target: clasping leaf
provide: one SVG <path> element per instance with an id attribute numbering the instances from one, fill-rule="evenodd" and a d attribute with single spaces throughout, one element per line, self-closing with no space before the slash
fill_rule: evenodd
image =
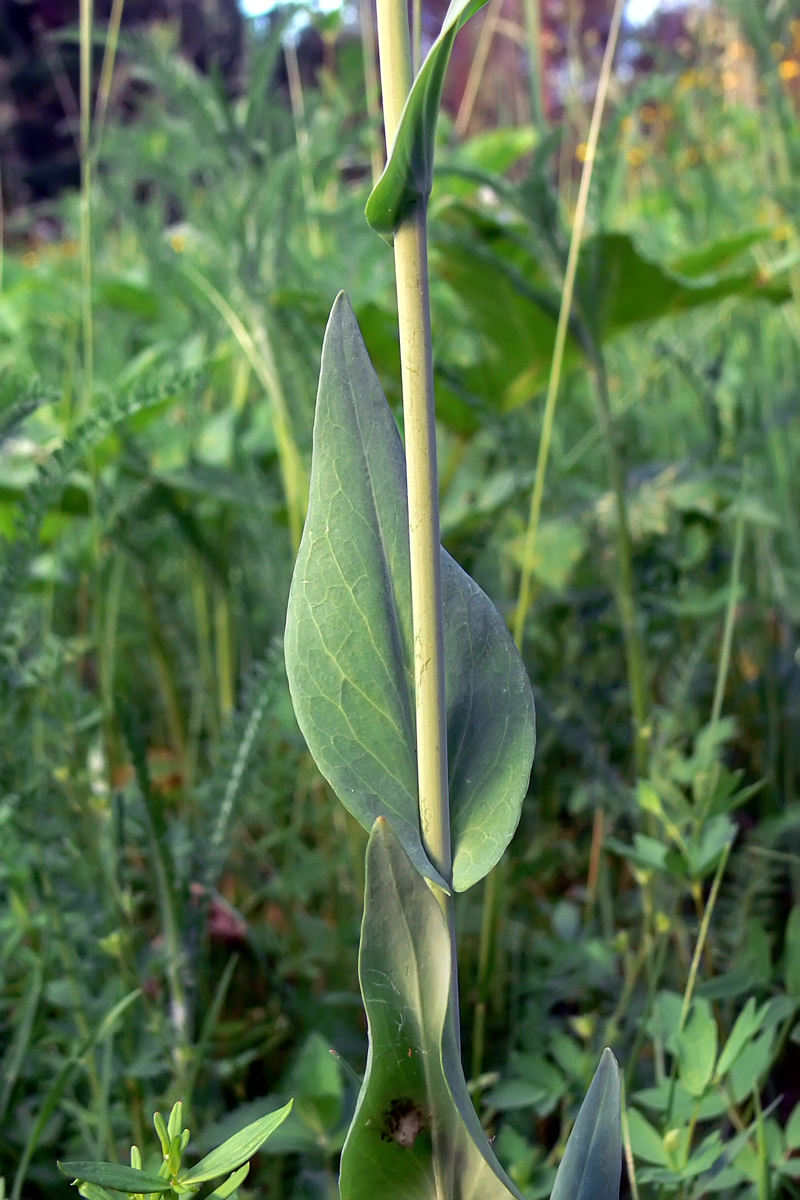
<path id="1" fill-rule="evenodd" d="M 446 889 L 450 887 L 429 861 L 422 844 L 418 808 L 409 538 L 404 452 L 395 421 L 377 379 L 348 299 L 342 293 L 333 306 L 324 341 L 315 425 L 309 509 L 290 590 L 285 639 L 286 668 L 297 720 L 318 766 L 348 810 L 370 831 L 377 817 L 387 817 L 417 870 Z M 528 784 L 535 740 L 533 697 L 524 667 L 503 620 L 489 598 L 442 549 L 449 776 L 454 888 L 462 891 L 483 877 L 500 858 L 516 827 Z"/>

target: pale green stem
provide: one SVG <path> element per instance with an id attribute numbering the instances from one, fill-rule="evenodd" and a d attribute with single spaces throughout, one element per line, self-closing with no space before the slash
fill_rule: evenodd
<path id="1" fill-rule="evenodd" d="M 423 841 L 432 862 L 449 885 L 452 876 L 447 759 L 443 619 L 431 323 L 429 299 L 425 204 L 421 202 L 395 233 L 394 243 L 406 452 L 414 648 L 419 805 Z M 379 0 L 377 11 L 380 61 L 387 146 L 392 146 L 411 80 L 408 21 L 404 0 Z M 453 910 L 445 895 L 438 896 L 446 912 Z"/>
<path id="2" fill-rule="evenodd" d="M 423 841 L 434 865 L 449 884 L 452 872 L 448 791 L 443 622 L 437 468 L 430 317 L 427 272 L 426 222 L 424 206 L 420 205 L 413 216 L 400 227 L 394 238 L 406 446 L 414 642 L 419 801 Z"/>
<path id="3" fill-rule="evenodd" d="M 528 525 L 524 543 L 522 572 L 513 628 L 514 640 L 521 648 L 526 620 L 531 601 L 533 564 L 555 413 L 575 284 L 580 247 L 585 223 L 593 168 L 625 0 L 616 0 L 595 99 L 571 237 L 544 411 Z"/>

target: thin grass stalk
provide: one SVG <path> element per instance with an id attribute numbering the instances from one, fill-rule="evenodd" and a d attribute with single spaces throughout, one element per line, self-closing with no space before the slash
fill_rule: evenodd
<path id="1" fill-rule="evenodd" d="M 256 331 L 253 335 L 229 303 L 206 277 L 189 262 L 185 261 L 181 265 L 182 271 L 223 317 L 250 363 L 272 404 L 276 440 L 287 511 L 292 548 L 296 552 L 299 545 L 306 512 L 308 492 L 308 480 L 299 449 L 293 435 L 287 403 L 277 370 L 270 340 L 266 330 L 256 324 Z"/>
<path id="2" fill-rule="evenodd" d="M 631 1193 L 632 1200 L 639 1200 L 639 1193 L 634 1161 L 627 1110 L 625 1079 L 623 1074 L 621 1078 L 622 1092 L 621 1117 L 623 1149 Z"/>
<path id="3" fill-rule="evenodd" d="M 182 1101 L 184 1108 L 184 1119 L 188 1120 L 191 1114 L 192 1104 L 198 1074 L 205 1064 L 204 1059 L 219 1021 L 227 994 L 239 957 L 238 953 L 234 953 L 230 957 L 216 986 L 197 1041 L 192 1050 L 191 1061 L 183 1081 Z"/>
<path id="4" fill-rule="evenodd" d="M 528 50 L 530 97 L 532 122 L 542 130 L 545 124 L 545 75 L 542 51 L 540 0 L 524 0 L 525 21 Z"/>
<path id="5" fill-rule="evenodd" d="M 624 0 L 615 0 L 615 4 L 596 94 L 587 143 L 586 157 L 583 165 L 578 198 L 571 236 L 542 425 L 530 511 L 523 552 L 523 562 L 513 628 L 514 641 L 521 649 L 530 602 L 534 558 L 551 441 L 574 291 L 579 254 L 586 218 L 589 194 L 597 147 L 624 7 Z"/>
<path id="6" fill-rule="evenodd" d="M 214 598 L 214 612 L 215 642 L 219 696 L 219 711 L 223 729 L 229 725 L 235 708 L 233 650 L 231 643 L 231 620 L 228 594 L 222 584 L 216 584 Z"/>
<path id="7" fill-rule="evenodd" d="M 610 402 L 604 358 L 600 348 L 594 348 L 594 369 L 599 418 L 604 439 L 610 485 L 616 506 L 616 525 L 615 529 L 617 578 L 612 582 L 622 627 L 634 734 L 634 763 L 637 775 L 642 775 L 646 768 L 650 736 L 646 654 L 635 595 L 632 537 L 628 512 L 625 473 Z"/>
<path id="8" fill-rule="evenodd" d="M 428 277 L 426 207 L 421 201 L 394 235 L 394 245 L 406 451 L 415 671 L 415 696 L 420 820 L 424 845 L 434 865 L 448 884 L 452 877 L 447 758 L 443 618 L 432 343 Z M 387 147 L 393 144 L 402 109 L 411 85 L 411 61 L 406 0 L 379 0 L 377 8 L 380 63 Z M 436 888 L 437 895 L 448 918 L 455 962 L 454 928 L 451 899 Z"/>
<path id="9" fill-rule="evenodd" d="M 286 40 L 284 50 L 292 111 L 306 213 L 308 223 L 309 247 L 313 257 L 317 258 L 322 256 L 322 239 L 317 213 L 317 200 L 313 177 L 313 168 L 310 151 L 303 90 L 296 48 L 291 37 Z"/>
<path id="10" fill-rule="evenodd" d="M 469 125 L 478 91 L 479 85 L 484 72 L 492 42 L 496 33 L 502 9 L 503 0 L 492 0 L 482 25 L 478 41 L 455 122 L 454 128 L 459 137 L 463 138 Z"/>
<path id="11" fill-rule="evenodd" d="M 499 923 L 501 892 L 501 866 L 504 860 L 487 875 L 484 888 L 476 993 L 472 1034 L 471 1076 L 476 1081 L 482 1074 L 485 1049 L 485 1033 L 490 989 L 493 981 L 492 971 L 496 958 L 496 933 Z M 477 1107 L 480 1093 L 476 1091 L 472 1096 Z"/>
<path id="12" fill-rule="evenodd" d="M 103 57 L 98 85 L 98 92 L 95 110 L 93 135 L 93 156 L 95 163 L 98 162 L 110 97 L 125 0 L 113 0 L 107 31 Z"/>
<path id="13" fill-rule="evenodd" d="M 721 649 L 715 684 L 711 716 L 711 726 L 715 725 L 720 721 L 730 663 L 733 637 L 736 618 L 737 596 L 740 581 L 744 542 L 744 498 L 749 465 L 745 462 L 742 478 L 739 507 L 735 529 L 730 591 L 726 608 Z"/>
<path id="14" fill-rule="evenodd" d="M 651 364 L 646 373 L 639 378 L 635 386 L 629 389 L 618 403 L 613 414 L 615 420 L 627 413 L 646 396 L 648 387 L 663 376 L 671 364 L 668 359 L 661 357 Z M 583 457 L 598 441 L 602 440 L 602 433 L 597 423 L 583 435 L 564 456 L 561 462 L 561 470 L 565 473 L 573 469 Z M 727 317 L 738 301 L 733 296 L 712 310 L 709 316 L 699 321 L 694 330 L 695 337 L 699 343 Z"/>
<path id="15" fill-rule="evenodd" d="M 380 100 L 380 88 L 377 65 L 377 47 L 375 21 L 372 4 L 372 0 L 359 0 L 359 19 L 365 82 L 366 103 L 370 130 L 370 155 L 373 186 L 377 182 L 384 168 L 384 158 L 380 128 L 381 107 Z"/>
<path id="16" fill-rule="evenodd" d="M 412 73 L 415 78 L 419 70 L 422 59 L 422 0 L 412 0 L 412 20 L 411 43 Z"/>
<path id="17" fill-rule="evenodd" d="M 220 735 L 220 724 L 218 707 L 213 698 L 216 690 L 213 657 L 211 626 L 209 610 L 208 590 L 202 564 L 199 559 L 193 556 L 190 567 L 191 587 L 197 642 L 197 651 L 199 663 L 199 683 L 205 698 L 208 714 L 208 731 L 213 743 L 217 743 Z"/>
<path id="18" fill-rule="evenodd" d="M 733 843 L 732 838 L 724 847 L 714 876 L 699 928 L 697 940 L 690 965 L 679 1017 L 677 1036 L 681 1033 L 688 1017 L 696 984 L 699 967 L 725 870 Z M 673 1065 L 666 1115 L 667 1123 L 672 1121 L 675 1088 L 677 1079 L 677 1058 Z"/>
<path id="19" fill-rule="evenodd" d="M 92 56 L 93 44 L 93 0 L 80 0 L 79 18 L 80 50 L 80 147 L 81 173 L 80 216 L 81 275 L 82 283 L 82 324 L 84 383 L 81 415 L 85 415 L 90 406 L 93 389 L 93 356 L 92 255 L 91 237 L 92 231 L 92 181 L 91 130 Z"/>

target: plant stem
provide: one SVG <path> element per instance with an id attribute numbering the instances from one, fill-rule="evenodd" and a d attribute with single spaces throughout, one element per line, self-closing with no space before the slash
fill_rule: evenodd
<path id="1" fill-rule="evenodd" d="M 84 389 L 83 393 L 82 416 L 90 407 L 93 388 L 93 337 L 91 220 L 92 210 L 91 101 L 93 34 L 93 0 L 80 0 L 79 22 L 80 26 L 80 147 L 81 169 L 80 217 L 81 235 L 82 315 Z"/>
<path id="2" fill-rule="evenodd" d="M 423 842 L 434 865 L 449 884 L 452 876 L 447 759 L 443 619 L 431 323 L 429 298 L 425 204 L 421 201 L 396 232 L 394 242 L 406 451 L 414 645 L 419 804 Z M 378 35 L 387 147 L 392 145 L 411 81 L 408 17 L 404 0 L 377 0 Z M 452 908 L 444 895 L 438 895 L 444 909 L 449 912 L 452 933 Z"/>
<path id="3" fill-rule="evenodd" d="M 414 216 L 397 231 L 394 242 L 396 266 L 406 444 L 413 624 L 414 630 L 418 771 L 420 816 L 424 843 L 437 869 L 449 884 L 452 870 L 450 838 L 445 701 L 444 646 L 438 494 L 430 315 L 428 292 L 425 210 L 421 204 Z"/>

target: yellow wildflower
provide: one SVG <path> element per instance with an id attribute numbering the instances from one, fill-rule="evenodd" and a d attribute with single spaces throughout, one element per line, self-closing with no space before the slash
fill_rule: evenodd
<path id="1" fill-rule="evenodd" d="M 639 167 L 645 162 L 648 156 L 647 152 L 642 146 L 632 146 L 627 152 L 626 157 L 629 164 L 634 167 Z"/>

